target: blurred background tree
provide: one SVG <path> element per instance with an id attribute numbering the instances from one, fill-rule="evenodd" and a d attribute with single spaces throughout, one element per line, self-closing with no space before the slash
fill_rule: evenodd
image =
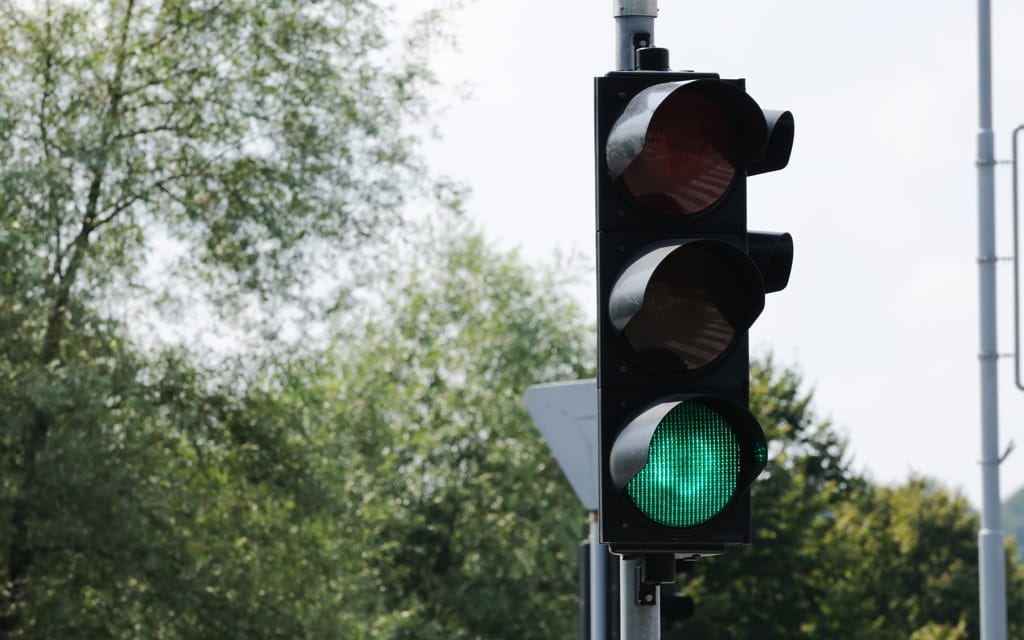
<path id="1" fill-rule="evenodd" d="M 1018 553 L 1017 557 L 1018 561 L 1024 561 L 1024 527 L 1024 487 L 1022 487 L 1014 493 L 1003 503 L 1002 516 L 1003 529 L 1006 533 L 1014 536 Z"/>
<path id="2" fill-rule="evenodd" d="M 313 441 L 293 383 L 298 378 L 288 353 L 338 301 L 347 265 L 388 239 L 411 198 L 438 193 L 433 206 L 443 208 L 447 186 L 427 173 L 417 153 L 417 124 L 428 113 L 429 51 L 441 37 L 440 11 L 429 12 L 398 37 L 386 10 L 372 1 L 137 0 L 1 2 L 3 66 L 0 70 L 0 556 L 0 630 L 10 637 L 292 637 L 305 626 L 306 592 L 315 584 L 289 556 L 323 555 L 303 547 L 304 519 L 326 512 L 332 493 L 307 465 Z M 313 280 L 325 291 L 311 295 Z"/>

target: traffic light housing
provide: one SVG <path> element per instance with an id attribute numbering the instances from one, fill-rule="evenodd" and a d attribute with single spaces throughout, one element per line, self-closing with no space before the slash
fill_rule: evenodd
<path id="1" fill-rule="evenodd" d="M 621 71 L 595 79 L 598 291 L 599 303 L 598 375 L 600 436 L 600 514 L 602 542 L 622 554 L 674 554 L 678 557 L 713 555 L 750 541 L 750 485 L 767 464 L 767 447 L 763 431 L 748 409 L 749 363 L 747 330 L 763 309 L 765 294 L 786 287 L 792 260 L 792 239 L 785 233 L 748 233 L 746 224 L 746 177 L 780 169 L 787 165 L 793 137 L 793 117 L 786 111 L 764 111 L 745 91 L 743 80 L 722 80 L 716 74 L 658 71 Z"/>

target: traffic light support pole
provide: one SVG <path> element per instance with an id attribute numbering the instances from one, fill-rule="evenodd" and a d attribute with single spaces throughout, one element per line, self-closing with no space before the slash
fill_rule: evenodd
<path id="1" fill-rule="evenodd" d="M 654 20 L 658 13 L 657 0 L 613 0 L 615 22 L 617 35 L 616 42 L 616 69 L 622 71 L 632 70 L 636 69 L 635 54 L 636 48 L 653 46 L 654 28 Z"/>
<path id="2" fill-rule="evenodd" d="M 653 599 L 638 604 L 642 587 L 641 574 L 643 560 L 620 556 L 619 584 L 620 602 L 620 640 L 661 640 L 660 615 L 660 590 L 655 584 L 647 596 Z"/>
<path id="3" fill-rule="evenodd" d="M 980 369 L 982 504 L 979 538 L 979 591 L 981 640 L 1006 640 L 1007 622 L 1004 543 L 1000 517 L 998 417 L 996 315 L 996 264 L 994 198 L 994 149 L 992 125 L 991 48 L 991 12 L 989 0 L 978 0 L 979 73 L 979 128 L 977 141 L 978 231 Z"/>

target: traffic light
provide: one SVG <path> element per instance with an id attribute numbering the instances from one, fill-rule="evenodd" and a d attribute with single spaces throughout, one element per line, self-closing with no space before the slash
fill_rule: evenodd
<path id="1" fill-rule="evenodd" d="M 766 466 L 767 446 L 762 429 L 748 409 L 749 363 L 747 331 L 763 309 L 765 294 L 786 287 L 792 260 L 792 241 L 788 233 L 748 233 L 746 225 L 746 177 L 786 167 L 792 145 L 794 120 L 788 111 L 765 111 L 746 93 L 743 80 L 721 80 L 716 74 L 660 71 L 620 71 L 595 79 L 598 286 L 599 304 L 598 376 L 600 435 L 600 513 L 602 541 L 621 554 L 673 554 L 680 558 L 713 555 L 750 541 L 750 485 Z"/>

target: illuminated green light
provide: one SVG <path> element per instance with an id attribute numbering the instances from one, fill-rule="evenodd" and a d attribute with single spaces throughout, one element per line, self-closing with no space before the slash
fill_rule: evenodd
<path id="1" fill-rule="evenodd" d="M 735 434 L 723 417 L 703 404 L 683 402 L 671 410 L 658 425 L 651 441 L 647 464 L 625 485 L 626 493 L 643 513 L 655 522 L 672 527 L 690 527 L 703 523 L 720 513 L 735 495 L 741 468 L 741 448 Z"/>

